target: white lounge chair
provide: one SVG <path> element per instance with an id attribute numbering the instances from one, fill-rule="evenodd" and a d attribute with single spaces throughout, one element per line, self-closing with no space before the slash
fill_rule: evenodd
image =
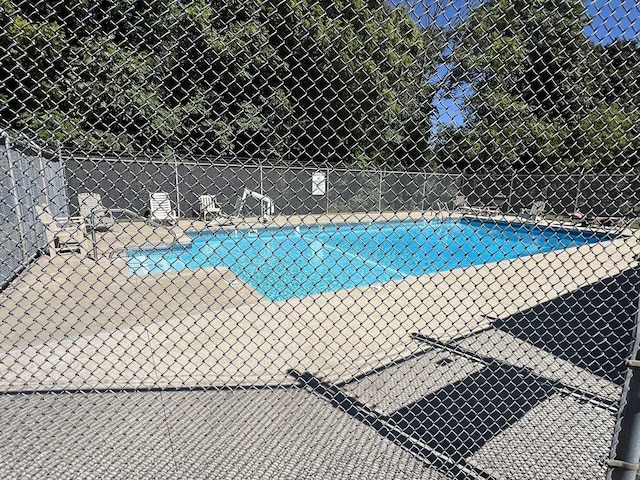
<path id="1" fill-rule="evenodd" d="M 474 206 L 470 206 L 467 199 L 466 195 L 456 195 L 454 202 L 453 210 L 457 211 L 482 215 L 488 214 L 489 210 L 487 207 Z"/>
<path id="2" fill-rule="evenodd" d="M 115 223 L 114 218 L 104 206 L 102 202 L 100 194 L 90 193 L 79 193 L 78 198 L 80 213 L 88 227 L 104 231 L 109 230 Z"/>
<path id="3" fill-rule="evenodd" d="M 172 208 L 169 194 L 164 192 L 157 192 L 153 193 L 150 193 L 150 219 L 163 223 L 176 224 L 178 217 Z"/>
<path id="4" fill-rule="evenodd" d="M 35 207 L 38 218 L 45 228 L 45 232 L 47 244 L 48 255 L 53 256 L 59 252 L 66 251 L 73 251 L 82 252 L 86 238 L 86 225 L 83 221 L 82 217 L 55 217 L 51 214 L 47 205 L 36 205 Z"/>
<path id="5" fill-rule="evenodd" d="M 211 195 L 202 195 L 199 197 L 200 209 L 200 214 L 203 220 L 206 221 L 208 215 L 215 217 L 219 216 L 221 213 L 221 209 L 216 205 L 215 196 Z"/>
<path id="6" fill-rule="evenodd" d="M 537 221 L 541 219 L 545 212 L 546 206 L 546 201 L 542 200 L 534 201 L 530 208 L 522 211 L 519 216 L 527 219 L 531 219 Z"/>

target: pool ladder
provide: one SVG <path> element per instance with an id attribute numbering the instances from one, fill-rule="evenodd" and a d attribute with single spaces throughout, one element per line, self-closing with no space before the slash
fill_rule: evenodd
<path id="1" fill-rule="evenodd" d="M 154 228 L 158 228 L 166 230 L 173 238 L 175 243 L 179 243 L 178 235 L 174 232 L 172 228 L 164 225 L 149 218 L 144 217 L 128 209 L 110 209 L 107 211 L 110 215 L 117 214 L 121 214 L 135 220 L 140 220 Z M 88 257 L 95 261 L 98 261 L 98 251 L 96 233 L 95 228 L 92 228 L 90 238 L 92 245 L 91 252 Z M 109 254 L 109 258 L 120 257 L 126 255 L 126 248 L 119 248 L 114 250 Z M 96 216 L 96 212 L 91 212 L 90 220 L 92 225 L 95 225 Z"/>
<path id="2" fill-rule="evenodd" d="M 451 217 L 451 213 L 452 213 L 446 202 L 437 202 L 437 211 L 435 217 L 436 220 L 440 220 L 443 221 L 446 219 Z"/>

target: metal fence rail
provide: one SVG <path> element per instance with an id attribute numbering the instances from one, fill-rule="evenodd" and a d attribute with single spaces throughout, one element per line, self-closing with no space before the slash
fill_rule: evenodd
<path id="1" fill-rule="evenodd" d="M 35 204 L 50 204 L 53 216 L 68 215 L 68 201 L 66 195 L 67 186 L 64 176 L 64 166 L 58 157 L 36 145 L 13 140 L 6 133 L 0 137 L 2 144 L 2 170 L 0 170 L 0 225 L 2 225 L 2 259 L 0 263 L 0 285 L 4 286 L 29 264 L 44 247 L 45 242 L 42 225 L 37 221 L 34 208 Z"/>
<path id="2" fill-rule="evenodd" d="M 326 0 L 34 1 L 0 0 L 0 333 L 0 478 L 110 478 L 579 480 L 636 478 L 640 461 L 638 375 L 640 256 L 640 12 L 628 2 L 475 1 L 459 2 Z"/>
<path id="3" fill-rule="evenodd" d="M 595 216 L 632 216 L 638 201 L 640 182 L 635 174 L 559 175 L 447 173 L 349 169 L 327 166 L 323 168 L 273 166 L 268 164 L 203 163 L 184 157 L 168 165 L 164 160 L 145 160 L 123 157 L 116 159 L 72 156 L 63 158 L 68 178 L 68 189 L 74 214 L 79 211 L 76 193 L 91 192 L 100 194 L 107 208 L 131 208 L 141 215 L 148 213 L 148 192 L 163 191 L 170 194 L 177 210 L 183 217 L 196 218 L 200 215 L 199 196 L 213 193 L 226 213 L 232 213 L 237 199 L 245 188 L 265 193 L 275 200 L 278 212 L 283 215 L 328 214 L 362 212 L 393 212 L 437 209 L 440 203 L 453 209 L 457 195 L 465 195 L 469 203 L 495 205 L 496 197 L 502 197 L 503 213 L 520 213 L 542 198 L 547 200 L 546 213 L 560 216 L 578 212 Z M 313 195 L 314 177 L 319 173 L 324 194 Z M 248 212 L 258 215 L 260 205 L 249 205 Z"/>

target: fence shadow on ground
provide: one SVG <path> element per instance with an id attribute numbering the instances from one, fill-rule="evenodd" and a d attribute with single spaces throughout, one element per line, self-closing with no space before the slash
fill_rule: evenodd
<path id="1" fill-rule="evenodd" d="M 624 359 L 628 354 L 636 319 L 638 298 L 640 283 L 640 267 L 624 271 L 617 275 L 579 289 L 494 322 L 493 327 L 509 334 L 617 384 L 622 385 L 624 378 Z"/>
<path id="2" fill-rule="evenodd" d="M 600 399 L 588 392 L 574 391 L 559 381 L 547 378 L 528 369 L 508 363 L 489 353 L 487 357 L 477 356 L 456 345 L 444 344 L 416 334 L 413 338 L 462 356 L 483 367 L 391 411 L 380 411 L 368 405 L 364 398 L 373 397 L 369 391 L 354 396 L 345 388 L 350 382 L 334 385 L 309 373 L 290 372 L 305 387 L 329 401 L 332 406 L 348 414 L 354 419 L 373 428 L 382 436 L 412 452 L 429 464 L 457 478 L 495 478 L 469 459 L 498 436 L 508 435 L 503 440 L 509 442 L 509 429 L 540 405 L 557 395 L 575 395 L 579 401 L 599 403 Z M 617 384 L 622 384 L 624 372 L 623 359 L 627 356 L 636 320 L 640 267 L 635 267 L 494 322 L 492 327 Z M 379 369 L 366 376 L 381 375 L 385 369 Z M 606 409 L 613 406 L 605 402 L 598 406 Z M 407 382 L 407 377 L 396 380 L 403 385 Z M 372 380 L 370 388 L 375 388 L 376 382 Z"/>
<path id="3" fill-rule="evenodd" d="M 382 436 L 411 452 L 433 467 L 461 479 L 479 478 L 494 479 L 492 475 L 469 463 L 467 459 L 494 438 L 508 429 L 538 405 L 558 393 L 557 384 L 526 369 L 506 364 L 492 363 L 456 382 L 451 383 L 394 411 L 383 414 L 368 406 L 358 396 L 350 396 L 340 388 L 309 373 L 290 372 L 301 384 L 327 400 L 334 407 L 350 415 L 353 419 L 373 428 Z"/>
<path id="4" fill-rule="evenodd" d="M 495 365 L 488 365 L 483 369 L 397 410 L 388 416 L 388 422 L 398 428 L 411 437 L 458 462 L 470 456 L 493 438 L 514 424 L 533 408 L 556 392 L 553 383 L 541 377 L 532 374 L 529 370 L 508 365 Z"/>

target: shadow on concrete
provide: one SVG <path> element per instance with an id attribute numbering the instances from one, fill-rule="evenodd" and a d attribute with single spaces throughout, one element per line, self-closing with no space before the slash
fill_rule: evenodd
<path id="1" fill-rule="evenodd" d="M 529 411 L 556 392 L 553 382 L 533 374 L 529 370 L 508 365 L 494 365 L 488 366 L 419 400 L 396 411 L 389 416 L 387 421 L 410 437 L 445 455 L 458 462 L 471 455 L 493 438 L 517 422 Z"/>
<path id="2" fill-rule="evenodd" d="M 640 292 L 640 267 L 624 271 L 617 275 L 595 283 L 495 322 L 493 326 L 554 355 L 620 385 L 624 379 L 624 369 L 623 360 L 628 355 L 636 319 L 638 296 Z"/>
<path id="3" fill-rule="evenodd" d="M 415 336 L 417 340 L 429 343 L 436 348 L 458 349 L 452 352 L 483 364 L 482 368 L 388 414 L 383 414 L 341 389 L 349 381 L 336 386 L 307 372 L 289 371 L 303 386 L 307 387 L 356 420 L 373 428 L 382 436 L 410 451 L 435 468 L 459 479 L 495 479 L 492 474 L 473 464 L 469 459 L 491 440 L 502 434 L 535 408 L 555 395 L 573 394 L 592 402 L 601 401 L 561 383 L 537 374 L 531 370 L 488 357 L 475 356 L 455 346 L 437 344 L 435 340 Z M 636 319 L 640 280 L 639 266 L 494 322 L 492 327 L 618 384 L 622 384 L 624 372 L 623 360 L 628 354 Z M 375 375 L 384 369 L 380 369 L 367 375 Z"/>
<path id="4" fill-rule="evenodd" d="M 373 428 L 382 436 L 416 455 L 431 466 L 455 478 L 466 480 L 480 478 L 494 480 L 492 475 L 469 463 L 467 459 L 484 445 L 514 424 L 533 408 L 558 392 L 556 383 L 536 375 L 527 369 L 498 363 L 486 365 L 483 369 L 438 390 L 387 415 L 382 414 L 369 407 L 356 397 L 349 396 L 338 387 L 308 373 L 289 371 L 301 384 L 328 400 L 331 405 L 349 415 L 355 420 Z"/>

